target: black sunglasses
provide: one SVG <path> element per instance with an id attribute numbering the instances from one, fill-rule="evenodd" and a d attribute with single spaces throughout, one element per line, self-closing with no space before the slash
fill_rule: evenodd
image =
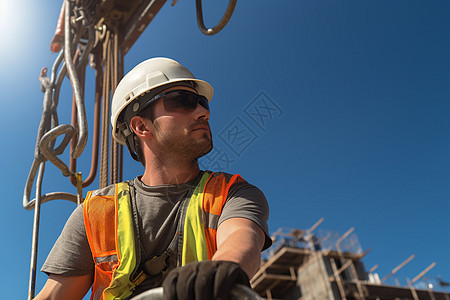
<path id="1" fill-rule="evenodd" d="M 196 93 L 186 90 L 173 90 L 168 92 L 156 95 L 153 99 L 148 102 L 153 102 L 161 98 L 163 99 L 163 103 L 166 111 L 171 112 L 191 112 L 195 110 L 199 104 L 203 107 L 209 111 L 210 110 L 209 105 L 208 99 L 205 97 Z"/>

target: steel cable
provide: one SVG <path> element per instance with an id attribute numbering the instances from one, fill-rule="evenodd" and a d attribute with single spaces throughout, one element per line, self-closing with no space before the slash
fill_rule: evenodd
<path id="1" fill-rule="evenodd" d="M 95 69 L 96 73 L 94 117 L 94 140 L 90 174 L 83 182 L 80 172 L 76 173 L 76 164 L 73 170 L 66 165 L 58 156 L 64 152 L 73 137 L 78 134 L 75 147 L 71 153 L 71 159 L 76 160 L 82 153 L 86 145 L 88 132 L 84 98 L 84 73 L 88 60 L 88 56 L 92 51 L 96 40 L 94 27 L 89 24 L 88 15 L 82 7 L 74 7 L 75 1 L 64 0 L 64 47 L 55 60 L 51 72 L 50 78 L 47 77 L 47 69 L 43 68 L 40 75 L 41 87 L 44 94 L 43 109 L 38 129 L 34 153 L 34 158 L 26 182 L 23 195 L 23 207 L 27 210 L 35 209 L 34 216 L 32 245 L 28 294 L 28 299 L 33 299 L 35 294 L 36 272 L 40 218 L 40 208 L 43 203 L 54 200 L 67 200 L 79 205 L 82 201 L 82 188 L 93 181 L 97 172 L 101 102 L 103 94 L 104 107 L 103 112 L 103 139 L 107 141 L 102 144 L 102 160 L 106 161 L 106 180 L 107 182 L 109 121 L 110 98 L 111 84 L 114 90 L 118 82 L 117 70 L 117 53 L 114 53 L 115 59 L 111 59 L 112 51 L 117 52 L 119 48 L 117 35 L 114 36 L 114 50 L 108 32 L 104 46 L 103 61 L 106 61 L 104 78 L 99 54 L 93 57 L 98 59 Z M 77 190 L 77 195 L 64 192 L 53 192 L 42 195 L 42 187 L 45 165 L 47 160 L 60 169 L 63 175 L 75 178 Z M 62 82 L 68 73 L 73 88 L 76 116 L 74 126 L 67 124 L 59 124 L 57 110 Z M 118 178 L 117 163 L 118 159 L 116 157 L 111 178 Z M 36 197 L 30 201 L 30 195 L 36 178 Z M 59 145 L 55 147 L 57 138 L 64 135 Z M 87 41 L 80 38 L 87 32 Z M 73 58 L 77 51 L 78 62 Z M 115 74 L 110 74 L 113 69 Z"/>
<path id="2" fill-rule="evenodd" d="M 110 56 L 108 55 L 110 47 L 110 32 L 111 31 L 107 30 L 105 37 L 103 53 L 103 61 L 105 62 L 104 73 L 103 94 L 102 117 L 101 149 L 101 162 L 100 167 L 99 186 L 100 188 L 104 187 L 108 185 L 108 166 L 109 144 L 109 124 L 108 120 L 110 103 L 110 75 Z"/>
<path id="3" fill-rule="evenodd" d="M 111 83 L 111 92 L 114 93 L 118 83 L 118 54 L 119 50 L 118 39 L 118 33 L 117 28 L 114 28 L 113 43 L 112 51 L 111 56 L 112 56 L 111 63 L 111 71 L 112 69 L 111 76 L 112 74 Z M 111 139 L 111 167 L 110 184 L 118 183 L 118 164 L 119 154 L 118 143 L 113 139 Z"/>
<path id="4" fill-rule="evenodd" d="M 94 119 L 92 145 L 91 166 L 89 174 L 86 178 L 82 183 L 82 187 L 86 187 L 90 185 L 94 180 L 97 174 L 98 164 L 99 150 L 99 146 L 101 107 L 102 94 L 103 76 L 103 71 L 100 59 L 99 60 L 100 55 L 94 54 L 95 64 L 95 92 L 94 115 Z M 69 166 L 70 170 L 74 173 L 76 172 L 76 160 L 71 157 Z M 78 183 L 75 176 L 69 176 L 70 180 L 73 185 L 77 186 Z"/>
<path id="5" fill-rule="evenodd" d="M 77 144 L 74 150 L 71 155 L 76 159 L 80 156 L 83 151 L 87 141 L 87 124 L 86 115 L 83 96 L 82 97 L 82 92 L 78 77 L 77 76 L 75 66 L 72 60 L 72 46 L 71 35 L 72 27 L 70 23 L 71 17 L 71 13 L 73 9 L 72 2 L 69 0 L 65 0 L 65 37 L 64 56 L 67 69 L 71 83 L 73 88 L 73 92 L 76 99 L 77 109 L 78 133 L 78 137 Z"/>

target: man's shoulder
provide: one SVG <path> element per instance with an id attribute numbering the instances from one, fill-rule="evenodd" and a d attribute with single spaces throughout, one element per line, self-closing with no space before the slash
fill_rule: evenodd
<path id="1" fill-rule="evenodd" d="M 238 175 L 236 176 L 241 176 L 238 174 L 231 174 L 226 172 L 218 171 L 217 172 L 213 171 L 204 171 L 207 172 L 213 173 L 213 176 L 218 176 L 223 175 L 225 177 L 226 181 L 230 181 L 232 177 Z"/>
<path id="2" fill-rule="evenodd" d="M 214 172 L 213 176 L 217 176 L 224 175 L 226 184 L 228 191 L 228 195 L 245 194 L 249 193 L 256 196 L 260 197 L 264 194 L 258 187 L 253 184 L 249 182 L 239 174 L 232 174 L 224 172 Z M 207 171 L 210 172 L 212 171 Z"/>
<path id="3" fill-rule="evenodd" d="M 116 184 L 111 184 L 111 185 L 98 189 L 88 192 L 88 194 L 87 198 L 90 198 L 96 196 L 100 196 L 115 195 Z M 130 182 L 130 180 L 128 180 L 121 183 L 125 183 L 129 184 Z"/>

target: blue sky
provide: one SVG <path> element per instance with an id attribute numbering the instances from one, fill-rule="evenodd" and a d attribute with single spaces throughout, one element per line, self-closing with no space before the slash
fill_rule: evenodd
<path id="1" fill-rule="evenodd" d="M 280 227 L 308 228 L 321 218 L 326 218 L 319 228 L 344 232 L 353 226 L 364 250 L 371 248 L 364 260 L 367 270 L 378 263 L 377 271 L 382 278 L 413 253 L 417 256 L 397 274 L 402 284 L 406 284 L 405 278 L 413 278 L 434 261 L 438 263 L 426 276 L 450 281 L 449 201 L 450 195 L 450 1 L 307 1 L 287 0 L 275 2 L 265 1 L 239 1 L 232 19 L 224 30 L 216 36 L 206 37 L 197 30 L 194 1 L 180 1 L 172 8 L 168 2 L 125 57 L 125 72 L 147 58 L 158 56 L 170 57 L 180 61 L 198 77 L 209 81 L 214 87 L 211 124 L 215 140 L 215 151 L 200 162 L 202 166 L 237 173 L 262 189 L 268 198 L 271 211 L 269 226 L 272 233 Z M 1 281 L 7 285 L 5 299 L 22 299 L 26 297 L 28 283 L 33 213 L 22 209 L 22 194 L 33 156 L 43 97 L 38 79 L 40 68 L 51 66 L 56 56 L 51 54 L 48 46 L 53 34 L 62 1 L 0 1 L 0 54 L 2 105 L 0 112 L 0 167 L 5 196 L 0 216 L 0 235 L 4 260 Z M 42 206 L 38 267 L 42 264 L 75 205 L 64 201 L 53 201 Z M 73 193 L 75 189 L 59 171 L 48 163 L 44 179 L 43 192 L 63 191 Z M 63 86 L 58 112 L 61 123 L 70 123 L 71 88 L 67 79 Z M 217 23 L 227 4 L 204 5 L 205 23 L 211 26 Z M 93 72 L 89 68 L 86 98 L 88 118 L 92 118 Z M 142 172 L 140 165 L 126 157 L 124 178 L 132 178 Z M 85 174 L 89 172 L 91 139 L 79 161 L 79 169 Z M 37 290 L 43 286 L 47 276 L 38 273 Z M 96 180 L 84 193 L 99 186 Z M 68 150 L 61 158 L 68 161 Z"/>

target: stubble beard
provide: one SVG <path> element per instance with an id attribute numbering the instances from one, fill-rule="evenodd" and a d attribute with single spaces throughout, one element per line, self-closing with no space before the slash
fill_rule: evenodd
<path id="1" fill-rule="evenodd" d="M 197 162 L 199 158 L 209 153 L 213 149 L 213 144 L 211 132 L 209 134 L 205 132 L 201 137 L 196 139 L 191 136 L 183 136 L 175 134 L 170 135 L 164 138 L 164 142 L 162 140 L 161 155 L 164 159 L 168 159 L 177 162 L 184 162 L 188 163 Z"/>

